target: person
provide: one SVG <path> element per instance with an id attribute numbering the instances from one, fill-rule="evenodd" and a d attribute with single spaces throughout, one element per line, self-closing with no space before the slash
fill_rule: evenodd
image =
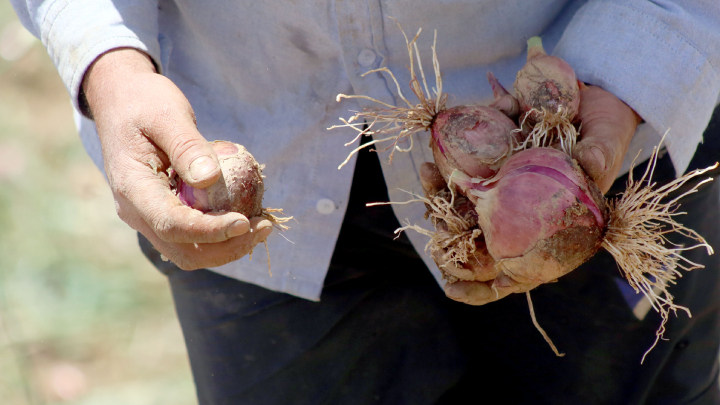
<path id="1" fill-rule="evenodd" d="M 449 300 L 436 283 L 444 284 L 432 259 L 422 251 L 424 236 L 411 233 L 392 241 L 398 218 L 422 224 L 422 204 L 366 209 L 365 202 L 406 200 L 402 190 L 423 193 L 417 168 L 432 157 L 421 135 L 410 153 L 396 153 L 392 164 L 380 164 L 376 155 L 364 151 L 340 172 L 335 167 L 350 151 L 342 145 L 355 137 L 350 129 L 326 131 L 338 118 L 369 105 L 359 100 L 334 101 L 337 94 L 363 94 L 394 104 L 400 98 L 387 75 L 362 73 L 386 66 L 407 84 L 405 40 L 390 15 L 409 29 L 436 30 L 445 92 L 452 95 L 451 105 L 490 101 L 490 87 L 481 82 L 489 68 L 507 85 L 524 62 L 525 39 L 540 34 L 547 49 L 569 62 L 583 82 L 582 131 L 577 159 L 603 191 L 619 192 L 613 181 L 628 168 L 629 157 L 643 149 L 642 162 L 667 128 L 666 155 L 659 164 L 656 180 L 665 181 L 708 158 L 694 150 L 712 152 L 717 130 L 704 136 L 709 147 L 698 148 L 720 93 L 720 7 L 710 0 L 687 3 L 632 1 L 479 2 L 381 1 L 234 2 L 85 0 L 25 2 L 11 0 L 23 24 L 44 43 L 71 95 L 82 142 L 107 177 L 119 216 L 139 233 L 142 250 L 168 278 L 185 338 L 200 404 L 370 404 L 423 404 L 489 400 L 504 403 L 720 403 L 717 354 L 719 337 L 717 261 L 691 251 L 687 256 L 708 268 L 687 274 L 674 288 L 677 303 L 690 307 L 695 317 L 671 319 L 663 341 L 639 365 L 640 357 L 653 341 L 659 319 L 654 313 L 635 315 L 611 259 L 602 253 L 555 283 L 541 286 L 533 292 L 538 319 L 566 357 L 556 358 L 531 324 L 525 299 L 517 293 L 485 306 L 472 306 Z M 234 213 L 204 215 L 181 204 L 171 193 L 166 173 L 170 165 L 190 186 L 207 187 L 219 178 L 219 167 L 207 139 L 241 142 L 265 167 L 265 206 L 284 209 L 298 221 L 285 233 L 273 232 L 271 222 Z M 690 198 L 685 223 L 717 246 L 718 186 L 713 184 Z M 272 261 L 272 277 L 261 254 L 240 260 L 266 239 Z M 469 302 L 488 292 L 471 288 L 449 297 Z M 418 49 L 429 50 L 431 35 L 419 36 Z"/>

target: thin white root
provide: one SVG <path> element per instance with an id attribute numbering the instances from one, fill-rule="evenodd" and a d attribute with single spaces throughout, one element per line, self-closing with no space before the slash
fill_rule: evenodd
<path id="1" fill-rule="evenodd" d="M 528 302 L 530 312 L 532 321 L 537 330 L 539 331 L 545 340 L 550 346 L 554 353 L 559 357 L 564 357 L 566 353 L 560 353 L 552 341 L 544 330 L 539 324 L 536 319 L 533 305 L 530 294 L 530 291 L 526 291 L 526 295 Z"/>
<path id="2" fill-rule="evenodd" d="M 274 215 L 273 213 L 277 213 L 283 216 L 283 209 L 269 208 L 263 208 L 260 216 L 268 220 L 273 223 L 273 226 L 283 231 L 289 229 L 289 227 L 283 224 L 289 221 L 294 218 L 292 216 L 288 217 Z M 272 277 L 271 264 L 270 255 L 267 240 L 263 240 L 267 255 L 268 269 L 270 277 Z M 252 249 L 249 255 L 249 259 L 252 260 Z"/>
<path id="3" fill-rule="evenodd" d="M 273 213 L 277 213 L 284 216 L 283 209 L 269 208 L 263 208 L 262 212 L 261 212 L 260 216 L 272 222 L 275 227 L 283 231 L 289 229 L 289 227 L 283 224 L 293 219 L 293 216 L 287 217 L 274 215 Z"/>
<path id="4" fill-rule="evenodd" d="M 267 255 L 268 267 L 270 277 L 272 277 L 271 265 L 270 258 L 269 250 L 267 242 L 267 240 L 264 240 L 263 243 L 264 243 Z"/>
<path id="5" fill-rule="evenodd" d="M 527 113 L 521 122 L 520 129 L 514 130 L 519 133 L 526 124 L 526 120 L 531 117 L 537 121 L 527 138 L 516 146 L 514 150 L 517 151 L 528 149 L 530 147 L 549 147 L 555 144 L 559 144 L 561 150 L 571 156 L 577 141 L 578 135 L 578 131 L 572 123 L 570 119 L 570 113 L 566 110 L 560 109 L 557 114 L 543 108 L 542 110 L 532 109 Z"/>
<path id="6" fill-rule="evenodd" d="M 367 206 L 398 204 L 406 204 L 414 202 L 423 202 L 428 209 L 427 214 L 436 229 L 434 232 L 409 223 L 406 219 L 405 225 L 394 232 L 398 235 L 402 232 L 411 229 L 430 238 L 425 247 L 425 251 L 429 251 L 433 257 L 438 258 L 443 264 L 440 269 L 450 263 L 460 267 L 471 259 L 476 250 L 475 241 L 482 233 L 477 224 L 476 220 L 470 215 L 461 216 L 454 207 L 455 201 L 455 194 L 451 187 L 449 193 L 440 193 L 428 198 L 403 190 L 401 190 L 416 198 L 403 202 L 373 203 L 367 204 Z M 450 194 L 449 199 L 445 198 Z"/>
<path id="7" fill-rule="evenodd" d="M 428 130 L 432 125 L 435 116 L 445 108 L 447 97 L 442 91 L 442 83 L 439 64 L 436 53 L 437 32 L 436 31 L 432 51 L 436 86 L 430 91 L 427 85 L 416 41 L 422 30 L 420 29 L 412 40 L 408 39 L 400 24 L 396 21 L 405 39 L 410 62 L 409 68 L 411 79 L 409 85 L 413 93 L 420 102 L 413 105 L 403 94 L 400 86 L 392 71 L 385 67 L 366 72 L 362 76 L 374 73 L 384 72 L 388 74 L 396 85 L 399 96 L 406 106 L 402 107 L 394 106 L 368 96 L 338 94 L 337 102 L 344 98 L 369 100 L 386 108 L 369 110 L 358 112 L 348 120 L 340 118 L 343 124 L 333 126 L 327 129 L 348 127 L 358 131 L 358 136 L 346 145 L 350 145 L 362 136 L 397 134 L 369 142 L 353 150 L 345 160 L 339 165 L 338 170 L 350 161 L 352 156 L 364 148 L 376 143 L 392 141 L 391 145 L 379 151 L 391 150 L 388 161 L 392 162 L 394 151 L 409 152 L 412 148 L 412 135 L 419 132 Z M 415 72 L 414 56 L 416 56 L 422 82 L 422 87 Z M 410 139 L 410 147 L 403 149 L 398 144 L 406 139 Z"/>
<path id="8" fill-rule="evenodd" d="M 654 149 L 645 173 L 638 181 L 634 181 L 631 168 L 626 190 L 619 199 L 608 201 L 608 205 L 611 211 L 608 227 L 602 246 L 612 254 L 619 266 L 622 273 L 636 292 L 641 292 L 648 298 L 653 308 L 662 316 L 662 321 L 653 344 L 644 355 L 642 361 L 663 336 L 670 312 L 684 311 L 691 316 L 688 308 L 674 304 L 673 297 L 667 289 L 682 274 L 679 269 L 687 271 L 705 267 L 687 259 L 681 255 L 683 251 L 702 247 L 706 248 L 708 254 L 714 254 L 713 249 L 699 234 L 677 222 L 674 217 L 685 214 L 684 212 L 678 212 L 680 199 L 698 191 L 698 187 L 712 180 L 712 178 L 705 179 L 669 202 L 662 202 L 668 195 L 677 190 L 691 179 L 701 175 L 717 167 L 717 163 L 711 167 L 695 170 L 661 187 L 654 189 L 656 183 L 651 183 L 652 175 L 656 165 L 659 146 Z M 674 232 L 698 243 L 688 247 L 674 244 L 668 240 L 667 235 Z"/>

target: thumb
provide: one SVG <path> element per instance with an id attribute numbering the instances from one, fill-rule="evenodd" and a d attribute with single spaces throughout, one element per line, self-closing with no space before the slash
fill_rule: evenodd
<path id="1" fill-rule="evenodd" d="M 192 106 L 180 89 L 171 81 L 164 76 L 154 75 L 154 90 L 157 98 L 163 102 L 152 114 L 152 122 L 144 128 L 143 133 L 166 154 L 173 168 L 188 185 L 197 188 L 205 188 L 216 182 L 220 177 L 221 173 L 217 157 L 212 147 L 198 131 Z"/>
<path id="2" fill-rule="evenodd" d="M 193 131 L 179 132 L 173 135 L 173 147 L 164 150 L 169 151 L 168 156 L 172 166 L 184 181 L 189 185 L 196 188 L 205 188 L 213 184 L 220 178 L 221 172 L 217 157 L 211 146 L 197 130 Z"/>
<path id="3" fill-rule="evenodd" d="M 607 192 L 618 175 L 631 140 L 640 121 L 640 117 L 628 106 L 612 94 L 597 86 L 588 86 L 581 90 L 581 99 L 578 117 L 582 123 L 580 140 L 573 151 L 573 156 L 596 183 L 603 193 Z"/>
<path id="4" fill-rule="evenodd" d="M 173 168 L 183 180 L 189 185 L 196 188 L 205 188 L 213 184 L 219 179 L 221 172 L 217 157 L 211 145 L 197 130 L 194 113 L 189 103 L 180 90 L 171 83 L 165 89 L 170 93 L 166 99 L 169 103 L 161 115 L 161 119 L 156 120 L 154 125 L 146 131 L 146 135 L 167 155 Z"/>
<path id="5" fill-rule="evenodd" d="M 491 71 L 487 71 L 487 79 L 492 89 L 495 100 L 489 106 L 497 109 L 512 119 L 516 119 L 520 114 L 520 107 L 517 99 L 507 92 L 507 90 L 500 84 L 498 80 Z"/>

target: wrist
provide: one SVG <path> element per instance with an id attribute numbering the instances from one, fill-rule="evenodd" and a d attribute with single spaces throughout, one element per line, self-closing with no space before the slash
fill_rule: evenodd
<path id="1" fill-rule="evenodd" d="M 100 55 L 92 64 L 85 73 L 80 91 L 79 98 L 82 113 L 92 118 L 107 98 L 115 91 L 116 87 L 126 85 L 130 76 L 140 74 L 153 74 L 158 73 L 152 60 L 145 52 L 132 48 L 117 48 Z"/>

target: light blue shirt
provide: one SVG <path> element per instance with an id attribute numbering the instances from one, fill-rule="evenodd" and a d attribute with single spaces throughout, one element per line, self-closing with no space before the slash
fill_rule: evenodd
<path id="1" fill-rule="evenodd" d="M 263 252 L 212 270 L 238 279 L 313 300 L 318 299 L 348 201 L 354 161 L 338 172 L 337 168 L 353 147 L 343 146 L 356 135 L 351 129 L 325 130 L 364 105 L 353 100 L 335 101 L 337 93 L 369 95 L 392 104 L 399 98 L 392 80 L 378 73 L 361 78 L 361 73 L 383 66 L 390 67 L 404 87 L 409 82 L 408 59 L 403 36 L 390 16 L 397 18 L 409 35 L 423 27 L 418 45 L 429 74 L 433 30 L 437 30 L 437 46 L 445 92 L 451 95 L 448 106 L 491 101 L 491 90 L 484 77 L 490 69 L 509 90 L 525 58 L 526 39 L 540 34 L 547 49 L 573 65 L 580 80 L 606 88 L 636 110 L 646 121 L 635 135 L 628 157 L 643 148 L 645 157 L 669 128 L 666 145 L 678 173 L 683 173 L 700 141 L 720 93 L 720 3 L 716 0 L 672 1 L 468 0 L 310 0 L 283 2 L 264 1 L 130 0 L 11 0 L 24 25 L 43 41 L 78 109 L 78 93 L 85 70 L 100 54 L 117 47 L 135 47 L 151 55 L 160 71 L 183 90 L 195 110 L 199 130 L 208 140 L 223 139 L 242 143 L 266 168 L 265 206 L 281 208 L 298 220 L 283 236 L 277 231 L 268 239 L 273 271 L 271 278 Z M 418 135 L 411 153 L 396 153 L 392 165 L 382 165 L 392 202 L 411 199 L 400 189 L 421 194 L 418 170 L 421 163 L 432 159 L 426 133 Z M 81 139 L 98 167 L 104 167 L 94 122 L 76 113 Z M 431 226 L 423 218 L 423 204 L 394 205 L 399 221 Z M 428 254 L 422 254 L 427 238 L 412 231 L 408 236 L 440 283 L 440 274 Z"/>

